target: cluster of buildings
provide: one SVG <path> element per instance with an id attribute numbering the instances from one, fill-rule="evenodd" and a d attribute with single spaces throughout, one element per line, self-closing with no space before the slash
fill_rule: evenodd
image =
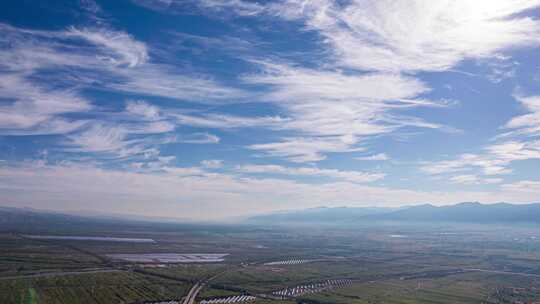
<path id="1" fill-rule="evenodd" d="M 352 284 L 352 280 L 346 279 L 336 279 L 334 280 L 327 280 L 319 283 L 315 283 L 297 286 L 276 291 L 272 292 L 272 296 L 274 296 L 282 299 L 286 298 L 295 297 L 310 293 L 315 293 L 334 288 L 343 287 Z"/>
<path id="2" fill-rule="evenodd" d="M 207 300 L 203 300 L 199 303 L 201 304 L 205 304 L 224 303 L 237 303 L 244 302 L 253 301 L 257 298 L 256 297 L 247 295 L 241 295 L 237 296 L 232 296 L 228 297 L 211 299 Z"/>

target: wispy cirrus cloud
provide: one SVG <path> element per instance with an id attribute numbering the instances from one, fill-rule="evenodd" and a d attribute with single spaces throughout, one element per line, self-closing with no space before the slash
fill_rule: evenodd
<path id="1" fill-rule="evenodd" d="M 502 130 L 511 130 L 496 137 L 496 142 L 485 146 L 480 153 L 471 153 L 463 154 L 454 159 L 424 163 L 421 168 L 425 172 L 431 174 L 439 174 L 470 171 L 476 169 L 480 169 L 484 175 L 498 175 L 512 173 L 510 166 L 513 162 L 535 159 L 540 159 L 540 139 L 537 138 L 540 134 L 540 98 L 537 96 L 530 96 L 514 95 L 515 99 L 521 104 L 528 113 L 511 118 L 502 128 Z"/>
<path id="2" fill-rule="evenodd" d="M 359 157 L 355 157 L 356 160 L 369 161 L 383 161 L 390 160 L 390 157 L 385 153 L 379 153 L 374 155 Z"/>
<path id="3" fill-rule="evenodd" d="M 248 146 L 249 149 L 257 151 L 261 151 L 268 155 L 275 157 L 281 157 L 293 162 L 314 162 L 326 159 L 326 153 L 350 152 L 361 151 L 366 149 L 362 147 L 350 147 L 358 142 L 357 138 L 353 136 L 349 136 L 344 136 L 310 137 L 303 137 L 285 138 L 281 141 L 277 142 L 259 144 L 255 144 Z"/>
<path id="4" fill-rule="evenodd" d="M 127 101 L 124 111 L 99 113 L 99 119 L 92 119 L 85 123 L 85 125 L 75 132 L 67 134 L 62 146 L 64 151 L 92 154 L 94 157 L 123 158 L 138 156 L 147 158 L 150 155 L 158 157 L 160 152 L 156 153 L 156 147 L 170 141 L 170 137 L 175 129 L 175 124 L 170 121 L 161 115 L 158 108 L 140 100 L 138 101 Z"/>
<path id="5" fill-rule="evenodd" d="M 514 60 L 508 56 L 497 55 L 492 59 L 487 61 L 487 65 L 490 70 L 487 75 L 487 79 L 494 83 L 499 83 L 507 79 L 515 78 L 517 74 L 517 70 L 520 64 L 520 63 Z"/>
<path id="6" fill-rule="evenodd" d="M 422 170 L 431 174 L 437 174 L 453 172 L 467 171 L 476 168 L 480 168 L 485 175 L 497 175 L 510 173 L 513 170 L 507 167 L 513 162 L 516 161 L 532 159 L 540 159 L 540 141 L 507 141 L 484 147 L 484 154 L 463 154 L 456 159 L 428 163 L 421 167 Z"/>
<path id="7" fill-rule="evenodd" d="M 511 133 L 506 135 L 516 134 L 535 135 L 537 136 L 540 135 L 540 96 L 524 96 L 516 94 L 514 97 L 523 107 L 528 113 L 521 115 L 515 117 L 506 123 L 505 128 L 512 129 Z"/>
<path id="8" fill-rule="evenodd" d="M 114 66 L 121 66 L 125 65 L 131 68 L 145 64 L 149 59 L 148 50 L 146 44 L 136 40 L 131 36 L 126 33 L 117 31 L 113 31 L 105 29 L 80 29 L 73 27 L 64 32 L 50 33 L 48 34 L 60 38 L 75 38 L 82 39 L 98 47 L 97 50 L 100 51 L 99 57 Z"/>
<path id="9" fill-rule="evenodd" d="M 290 0 L 272 6 L 274 12 L 285 18 L 304 20 L 307 28 L 319 32 L 332 47 L 337 62 L 344 66 L 367 70 L 390 71 L 445 71 L 465 59 L 489 57 L 506 48 L 540 44 L 540 33 L 538 21 L 518 14 L 524 11 L 540 6 L 539 2 L 535 0 L 506 1 L 502 0 L 491 1 L 489 4 L 464 0 L 456 1 L 428 1 L 418 0 L 397 2 L 389 0 L 380 1 L 370 0 L 353 0 L 345 3 L 331 0 L 310 1 Z"/>
<path id="10" fill-rule="evenodd" d="M 517 14 L 540 4 L 536 1 L 522 1 L 510 4 L 504 1 L 496 1 L 488 6 L 464 1 L 445 1 L 441 2 L 413 1 L 396 3 L 389 1 L 353 1 L 345 3 L 330 0 L 312 1 L 292 1 L 275 2 L 264 6 L 254 3 L 249 15 L 279 16 L 286 20 L 298 20 L 305 23 L 307 29 L 317 32 L 324 39 L 333 56 L 324 65 L 377 72 L 370 75 L 346 75 L 327 68 L 314 70 L 282 64 L 282 65 L 258 62 L 264 66 L 264 73 L 245 77 L 248 82 L 270 86 L 275 89 L 265 97 L 285 107 L 292 119 L 288 126 L 315 136 L 339 131 L 356 136 L 389 133 L 404 125 L 414 125 L 418 127 L 443 128 L 437 124 L 424 122 L 418 119 L 392 116 L 390 101 L 413 100 L 430 89 L 412 77 L 407 78 L 398 74 L 408 71 L 446 71 L 465 59 L 490 57 L 509 47 L 536 45 L 540 44 L 540 33 L 537 21 Z M 228 1 L 215 4 L 211 0 L 206 7 L 210 9 L 220 9 L 224 7 L 240 10 L 249 6 L 250 2 L 240 1 Z M 410 103 L 405 106 L 420 106 Z"/>
<path id="11" fill-rule="evenodd" d="M 493 175 L 506 174 L 512 171 L 506 167 L 510 161 L 499 159 L 493 155 L 483 154 L 479 154 L 465 153 L 454 159 L 430 162 L 425 163 L 419 168 L 424 172 L 435 175 L 439 174 L 459 172 L 467 171 L 475 169 L 480 169 L 486 175 Z"/>
<path id="12" fill-rule="evenodd" d="M 160 145 L 176 143 L 201 144 L 215 144 L 221 142 L 219 137 L 209 133 L 201 132 L 177 134 L 176 129 L 177 125 L 175 119 L 161 108 L 141 100 L 129 100 L 122 111 L 99 113 L 100 119 L 89 120 L 77 131 L 67 135 L 67 139 L 63 143 L 63 150 L 69 152 L 91 153 L 94 157 L 123 158 L 134 157 L 147 159 L 149 161 L 162 157 L 157 149 Z"/>
<path id="13" fill-rule="evenodd" d="M 0 66 L 2 70 L 0 77 L 0 89 L 3 97 L 12 102 L 0 107 L 0 128 L 3 134 L 60 134 L 74 131 L 81 126 L 81 122 L 66 118 L 65 114 L 87 112 L 93 108 L 92 103 L 81 95 L 81 90 L 93 88 L 111 90 L 200 102 L 209 102 L 242 96 L 241 91 L 220 85 L 208 77 L 182 74 L 165 65 L 152 63 L 147 45 L 124 32 L 103 28 L 70 28 L 58 31 L 32 30 L 18 28 L 5 24 L 0 24 L 0 32 L 4 35 L 0 40 Z"/>
<path id="14" fill-rule="evenodd" d="M 470 174 L 466 174 L 462 175 L 459 175 L 453 176 L 449 179 L 451 183 L 460 184 L 470 185 L 483 184 L 497 184 L 503 182 L 503 178 L 483 178 L 476 175 Z"/>
<path id="15" fill-rule="evenodd" d="M 201 0 L 196 2 L 202 8 L 216 11 L 229 12 L 232 8 L 235 14 L 244 16 L 248 16 L 257 15 L 265 11 L 266 8 L 262 5 L 256 2 L 251 2 L 240 0 Z"/>
<path id="16" fill-rule="evenodd" d="M 68 144 L 71 148 L 67 151 L 81 152 L 119 154 L 120 156 L 124 156 L 133 151 L 129 151 L 128 148 L 133 142 L 130 143 L 127 139 L 128 131 L 124 128 L 117 126 L 107 126 L 100 124 L 93 124 L 92 126 L 77 134 L 70 136 Z"/>
<path id="17" fill-rule="evenodd" d="M 69 113 L 84 112 L 92 109 L 92 105 L 88 100 L 69 90 L 49 88 L 45 88 L 39 85 L 24 80 L 18 75 L 11 75 L 0 75 L 0 95 L 7 101 L 0 105 L 0 134 L 9 135 L 56 134 L 61 134 L 71 132 L 81 127 L 84 121 L 77 121 L 63 116 Z"/>
<path id="18" fill-rule="evenodd" d="M 205 168 L 212 169 L 217 169 L 223 167 L 223 160 L 212 159 L 210 160 L 205 160 L 201 161 L 201 165 Z"/>
<path id="19" fill-rule="evenodd" d="M 429 86 L 419 81 L 413 76 L 401 76 L 405 72 L 428 71 L 447 71 L 466 59 L 509 58 L 500 54 L 508 48 L 523 47 L 540 44 L 539 21 L 519 14 L 540 4 L 537 0 L 524 0 L 510 3 L 506 1 L 494 1 L 488 5 L 466 1 L 405 1 L 401 2 L 360 0 L 345 2 L 329 0 L 310 1 L 286 0 L 265 4 L 237 0 L 233 1 L 202 1 L 200 5 L 212 10 L 230 9 L 240 15 L 279 17 L 283 19 L 303 22 L 308 30 L 318 33 L 332 55 L 327 58 L 323 68 L 309 69 L 292 65 L 256 62 L 263 66 L 263 73 L 244 77 L 247 82 L 269 86 L 273 88 L 266 98 L 282 106 L 292 119 L 286 123 L 287 127 L 308 133 L 312 136 L 327 135 L 342 135 L 361 136 L 389 133 L 402 126 L 412 125 L 419 127 L 452 130 L 452 128 L 426 122 L 414 117 L 402 117 L 391 115 L 392 107 L 390 102 L 414 100 L 429 90 Z M 493 82 L 511 76 L 512 70 L 503 70 L 499 64 L 490 76 Z M 346 75 L 335 68 L 353 69 L 373 72 L 365 75 Z M 404 102 L 401 107 L 421 106 L 420 103 Z"/>
<path id="20" fill-rule="evenodd" d="M 540 181 L 528 180 L 523 180 L 525 181 L 520 181 L 513 183 L 502 185 L 502 187 L 504 190 L 516 193 L 523 193 L 536 195 L 540 195 Z"/>
<path id="21" fill-rule="evenodd" d="M 159 64 L 146 64 L 146 65 L 127 70 L 113 70 L 112 79 L 108 79 L 98 84 L 107 89 L 147 96 L 158 96 L 178 100 L 209 104 L 233 103 L 242 101 L 248 95 L 241 90 L 220 85 L 209 76 L 200 75 L 186 75 L 178 72 L 178 68 L 174 68 Z"/>
<path id="22" fill-rule="evenodd" d="M 199 0 L 195 1 L 175 0 L 132 0 L 133 3 L 154 10 L 171 14 L 171 13 L 175 14 L 179 13 L 184 14 L 197 10 L 199 13 L 217 16 L 221 16 L 224 14 L 232 14 L 242 16 L 252 16 L 260 14 L 266 11 L 267 7 L 254 1 L 234 0 Z"/>
<path id="23" fill-rule="evenodd" d="M 538 1 L 521 1 L 512 3 L 498 1 L 485 5 L 468 1 L 407 1 L 403 2 L 362 0 L 345 2 L 327 0 L 315 1 L 296 1 L 292 0 L 268 6 L 267 11 L 289 20 L 299 20 L 305 23 L 307 29 L 317 32 L 323 38 L 333 55 L 325 65 L 374 72 L 370 74 L 349 76 L 325 72 L 320 69 L 307 74 L 304 68 L 285 68 L 278 66 L 267 66 L 267 71 L 259 79 L 275 86 L 272 98 L 289 101 L 288 110 L 295 119 L 292 123 L 303 124 L 310 132 L 345 130 L 357 136 L 389 133 L 402 126 L 410 125 L 427 128 L 452 129 L 438 124 L 426 122 L 414 117 L 392 116 L 392 101 L 414 100 L 429 90 L 428 85 L 420 82 L 414 77 L 403 77 L 400 73 L 415 71 L 447 71 L 465 59 L 478 58 L 501 57 L 500 53 L 506 49 L 540 44 L 539 21 L 517 14 L 540 5 Z M 492 164 L 501 160 L 473 160 L 488 174 L 502 173 L 508 170 Z M 458 161 L 442 164 L 431 170 L 440 170 L 444 167 L 454 170 L 460 167 Z M 496 69 L 497 80 L 509 76 L 508 72 Z M 420 104 L 405 103 L 400 106 L 420 106 Z M 303 104 L 297 101 L 311 100 Z M 339 113 L 334 109 L 343 109 Z"/>
<path id="24" fill-rule="evenodd" d="M 245 165 L 236 167 L 237 171 L 245 173 L 275 174 L 297 176 L 329 177 L 334 179 L 343 180 L 355 183 L 364 183 L 371 182 L 382 179 L 386 174 L 380 173 L 353 171 L 345 171 L 334 169 L 323 169 L 315 167 L 287 167 L 276 165 Z"/>
<path id="25" fill-rule="evenodd" d="M 189 114 L 171 111 L 169 115 L 174 118 L 177 123 L 183 125 L 187 125 L 197 127 L 224 129 L 236 128 L 259 127 L 273 128 L 276 129 L 283 128 L 285 123 L 290 119 L 278 116 L 263 116 L 259 117 L 253 116 L 238 116 L 226 114 L 219 114 L 213 113 L 205 114 L 195 113 Z"/>
<path id="26" fill-rule="evenodd" d="M 490 58 L 495 58 L 497 63 L 489 77 L 494 81 L 499 81 L 513 73 L 505 63 L 513 61 L 503 53 L 507 48 L 526 47 L 540 44 L 539 22 L 520 13 L 540 5 L 537 0 L 521 0 L 516 2 L 494 1 L 488 5 L 466 1 L 430 1 L 414 0 L 401 2 L 361 0 L 349 1 L 319 0 L 315 1 L 287 0 L 265 3 L 238 0 L 224 1 L 135 1 L 154 7 L 181 7 L 189 3 L 195 7 L 215 13 L 224 11 L 246 17 L 278 19 L 303 23 L 306 30 L 316 33 L 330 55 L 311 68 L 285 62 L 252 59 L 253 64 L 260 66 L 261 72 L 243 76 L 243 80 L 248 83 L 262 86 L 266 93 L 261 98 L 280 107 L 286 120 L 279 122 L 279 129 L 293 130 L 299 133 L 298 138 L 314 137 L 303 141 L 305 154 L 292 157 L 296 161 L 315 161 L 323 159 L 328 151 L 343 151 L 354 150 L 363 138 L 390 134 L 403 127 L 427 128 L 456 133 L 455 128 L 404 114 L 408 108 L 427 106 L 446 107 L 448 103 L 427 100 L 421 96 L 430 92 L 429 84 L 422 82 L 413 73 L 420 71 L 448 71 L 466 59 L 482 59 L 491 64 Z M 288 148 L 292 143 L 288 138 L 283 141 L 249 146 L 261 151 L 266 148 L 269 156 L 290 158 L 290 153 L 279 151 L 280 147 Z M 324 148 L 335 145 L 337 137 L 355 138 L 346 147 Z M 320 149 L 308 143 L 330 141 Z M 268 127 L 263 121 L 249 122 L 244 119 L 247 124 Z M 184 121 L 196 123 L 193 118 L 185 117 Z M 295 150 L 299 151 L 300 140 L 295 142 Z M 217 125 L 216 119 L 203 123 Z"/>
<path id="27" fill-rule="evenodd" d="M 191 144 L 216 144 L 220 142 L 221 141 L 220 137 L 213 134 L 207 133 L 202 133 L 198 132 L 200 133 L 195 133 L 183 135 L 175 137 L 175 138 L 172 142 L 186 143 Z"/>
<path id="28" fill-rule="evenodd" d="M 0 106 L 0 135 L 46 135 L 50 134 L 65 135 L 56 144 L 55 150 L 65 154 L 68 159 L 93 159 L 101 162 L 113 159 L 143 161 L 147 163 L 146 167 L 159 167 L 164 156 L 160 155 L 159 146 L 172 143 L 207 144 L 219 143 L 219 137 L 205 132 L 179 134 L 175 132 L 176 122 L 169 116 L 163 114 L 160 108 L 147 102 L 128 100 L 124 109 L 116 110 L 103 108 L 95 105 L 85 92 L 93 89 L 122 92 L 140 96 L 148 95 L 165 97 L 176 100 L 209 103 L 242 95 L 239 90 L 229 88 L 220 85 L 209 77 L 185 73 L 165 64 L 153 63 L 148 45 L 125 32 L 113 30 L 106 26 L 97 28 L 71 27 L 64 30 L 49 31 L 45 30 L 31 30 L 0 23 L 0 94 L 5 101 Z"/>
<path id="29" fill-rule="evenodd" d="M 197 2 L 199 6 L 212 10 L 222 10 L 227 9 L 240 15 L 262 15 L 303 22 L 307 28 L 320 34 L 334 54 L 334 59 L 341 65 L 369 71 L 443 71 L 451 68 L 461 61 L 468 58 L 484 58 L 492 56 L 509 47 L 536 45 L 540 42 L 540 32 L 537 20 L 519 14 L 540 6 L 538 0 L 521 0 L 515 1 L 495 0 L 488 4 L 464 0 L 454 1 L 447 0 L 435 2 L 422 0 L 400 1 L 353 0 L 345 2 L 333 0 L 285 0 L 262 4 L 257 2 L 237 0 L 225 1 L 206 0 Z M 167 1 L 168 5 L 179 1 Z"/>
<path id="30" fill-rule="evenodd" d="M 128 101 L 126 105 L 125 112 L 131 115 L 135 115 L 141 118 L 154 121 L 157 120 L 162 119 L 161 109 L 154 105 L 148 104 L 147 102 L 140 100 L 131 100 L 133 101 Z"/>
<path id="31" fill-rule="evenodd" d="M 262 98 L 275 104 L 288 114 L 287 119 L 281 123 L 281 128 L 297 131 L 305 138 L 309 136 L 314 138 L 300 141 L 296 140 L 294 144 L 289 140 L 279 143 L 262 144 L 249 147 L 259 150 L 267 149 L 271 156 L 295 155 L 294 160 L 317 161 L 325 158 L 321 153 L 334 152 L 354 151 L 357 143 L 363 137 L 387 134 L 403 127 L 413 127 L 443 129 L 443 126 L 399 114 L 399 110 L 415 107 L 447 107 L 447 103 L 415 98 L 429 91 L 428 87 L 417 79 L 396 74 L 374 73 L 348 75 L 338 70 L 319 70 L 266 62 L 258 62 L 262 68 L 262 73 L 244 76 L 244 80 L 250 83 L 270 87 Z M 286 151 L 291 147 L 299 148 L 304 143 L 304 156 L 298 155 L 299 149 L 295 149 L 294 154 Z M 308 142 L 322 143 L 311 146 Z M 278 151 L 282 146 L 284 151 Z"/>
<path id="32" fill-rule="evenodd" d="M 92 109 L 91 102 L 79 95 L 76 90 L 56 87 L 32 80 L 36 71 L 47 66 L 55 65 L 59 62 L 76 62 L 79 57 L 69 56 L 62 58 L 48 48 L 39 46 L 40 35 L 36 35 L 34 31 L 21 30 L 4 24 L 0 24 L 0 31 L 3 35 L 0 39 L 0 94 L 5 101 L 0 106 L 0 133 L 8 135 L 59 134 L 70 132 L 79 128 L 83 124 L 63 116 L 68 113 L 83 112 Z"/>

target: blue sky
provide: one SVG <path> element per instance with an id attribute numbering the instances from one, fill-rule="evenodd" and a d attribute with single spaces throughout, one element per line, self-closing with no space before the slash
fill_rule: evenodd
<path id="1" fill-rule="evenodd" d="M 540 189 L 540 0 L 452 1 L 287 0 L 269 1 L 227 0 L 132 0 L 104 1 L 82 0 L 78 1 L 4 1 L 0 5 L 0 190 L 1 205 L 77 212 L 81 210 L 196 219 L 218 219 L 278 210 L 326 206 L 396 206 L 425 203 L 440 205 L 465 201 L 526 203 L 539 201 Z"/>

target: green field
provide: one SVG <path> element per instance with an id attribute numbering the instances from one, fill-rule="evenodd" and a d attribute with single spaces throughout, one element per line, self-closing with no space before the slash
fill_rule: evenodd
<path id="1" fill-rule="evenodd" d="M 268 228 L 249 227 L 180 226 L 170 225 L 144 228 L 126 227 L 119 229 L 90 227 L 76 231 L 77 235 L 113 235 L 119 237 L 153 238 L 156 244 L 142 244 L 84 241 L 49 241 L 28 239 L 11 232 L 0 233 L 0 304 L 38 303 L 43 304 L 98 304 L 121 303 L 128 304 L 162 300 L 181 299 L 196 282 L 206 282 L 205 286 L 197 296 L 198 300 L 245 294 L 265 297 L 277 290 L 333 279 L 349 279 L 355 282 L 348 286 L 294 296 L 284 300 L 259 298 L 253 303 L 298 303 L 329 304 L 334 303 L 407 304 L 412 303 L 451 304 L 482 303 L 497 304 L 518 302 L 531 303 L 540 299 L 540 240 L 526 236 L 540 233 L 533 228 L 521 229 L 508 228 L 503 235 L 486 227 L 460 227 L 451 233 L 440 234 L 432 227 L 401 227 L 399 231 L 387 226 L 330 229 Z M 213 263 L 146 265 L 107 259 L 107 253 L 229 253 L 224 263 Z M 314 262 L 292 265 L 264 265 L 268 262 L 289 259 L 318 259 Z M 408 238 L 389 238 L 392 233 L 406 234 Z M 50 231 L 36 231 L 45 234 Z"/>
<path id="2" fill-rule="evenodd" d="M 2 295 L 2 303 L 54 303 L 63 304 L 94 303 L 98 304 L 111 303 L 131 303 L 146 300 L 173 299 L 179 299 L 187 293 L 190 285 L 156 278 L 147 277 L 131 273 L 109 273 L 105 274 L 89 274 L 69 276 L 53 276 L 44 278 L 7 280 L 0 281 L 0 295 Z"/>

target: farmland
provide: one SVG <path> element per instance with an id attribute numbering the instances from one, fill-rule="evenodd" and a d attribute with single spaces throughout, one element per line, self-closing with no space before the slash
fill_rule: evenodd
<path id="1" fill-rule="evenodd" d="M 87 226 L 72 232 L 68 229 L 51 234 L 46 230 L 20 232 L 15 229 L 5 229 L 0 235 L 0 299 L 6 304 L 37 303 L 135 303 L 173 302 L 184 303 L 274 303 L 515 303 L 532 303 L 540 298 L 540 244 L 537 227 L 439 226 L 402 226 L 398 229 L 388 225 L 317 229 L 297 227 L 220 226 L 167 224 L 154 225 L 133 223 L 125 227 Z M 112 241 L 108 238 L 126 240 L 154 240 L 150 242 Z M 55 235 L 64 237 L 28 237 L 29 232 L 33 235 Z"/>

